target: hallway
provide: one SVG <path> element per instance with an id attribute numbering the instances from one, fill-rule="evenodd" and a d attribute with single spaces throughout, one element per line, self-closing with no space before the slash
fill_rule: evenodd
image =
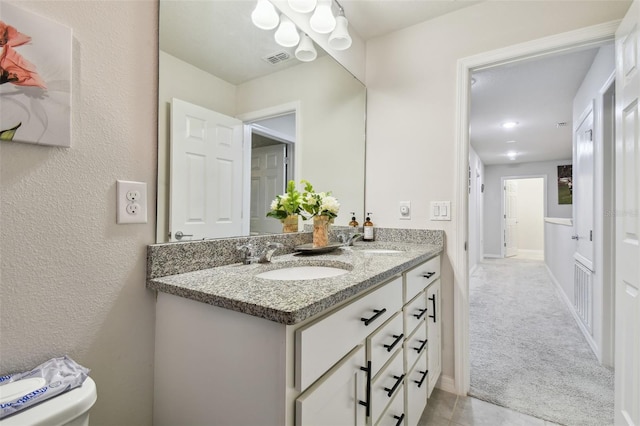
<path id="1" fill-rule="evenodd" d="M 542 260 L 513 259 L 484 259 L 470 278 L 470 328 L 471 396 L 524 413 L 561 424 L 603 426 L 613 424 L 614 378 L 613 370 L 600 365 L 570 313 L 557 294 Z"/>

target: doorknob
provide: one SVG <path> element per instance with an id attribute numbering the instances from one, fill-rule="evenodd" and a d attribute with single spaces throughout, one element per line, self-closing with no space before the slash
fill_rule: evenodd
<path id="1" fill-rule="evenodd" d="M 183 232 L 181 231 L 177 231 L 175 234 L 175 236 L 176 240 L 180 240 L 184 237 L 191 237 L 194 235 L 192 234 L 183 234 Z"/>
<path id="2" fill-rule="evenodd" d="M 576 235 L 571 236 L 572 241 L 573 240 L 577 240 L 575 241 L 579 240 L 580 237 L 576 234 Z"/>

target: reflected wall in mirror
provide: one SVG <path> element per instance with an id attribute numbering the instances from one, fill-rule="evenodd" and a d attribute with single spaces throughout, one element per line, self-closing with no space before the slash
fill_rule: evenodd
<path id="1" fill-rule="evenodd" d="M 287 180 L 309 180 L 317 191 L 331 191 L 341 204 L 340 213 L 334 224 L 347 225 L 354 211 L 360 222 L 364 212 L 365 119 L 366 93 L 365 86 L 317 46 L 318 58 L 311 62 L 300 62 L 294 56 L 295 47 L 283 48 L 274 42 L 274 31 L 263 31 L 252 25 L 250 17 L 255 1 L 217 1 L 161 0 L 159 31 L 159 94 L 157 242 L 177 241 L 176 232 L 184 234 L 182 241 L 281 232 L 283 226 L 275 219 L 263 218 L 273 198 L 284 191 Z M 289 58 L 274 64 L 265 57 Z"/>

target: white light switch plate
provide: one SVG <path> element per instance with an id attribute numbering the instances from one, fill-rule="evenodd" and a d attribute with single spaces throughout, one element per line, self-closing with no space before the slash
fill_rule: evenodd
<path id="1" fill-rule="evenodd" d="M 138 182 L 117 180 L 116 190 L 117 196 L 117 215 L 116 220 L 117 224 L 147 223 L 147 184 L 143 182 Z"/>
<path id="2" fill-rule="evenodd" d="M 432 201 L 431 204 L 431 220 L 438 221 L 451 221 L 451 201 Z"/>

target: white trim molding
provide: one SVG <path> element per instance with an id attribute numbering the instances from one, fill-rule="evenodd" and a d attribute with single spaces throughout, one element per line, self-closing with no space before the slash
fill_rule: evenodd
<path id="1" fill-rule="evenodd" d="M 467 253 L 464 246 L 468 238 L 468 193 L 467 188 L 469 136 L 470 72 L 529 59 L 543 57 L 547 55 L 568 52 L 576 48 L 583 47 L 597 46 L 605 42 L 613 40 L 620 21 L 612 21 L 519 44 L 459 59 L 457 63 L 456 130 L 456 153 L 455 197 L 461 213 L 456 224 L 454 264 L 454 380 L 455 394 L 464 395 L 468 393 L 470 385 L 469 334 L 469 274 Z"/>

